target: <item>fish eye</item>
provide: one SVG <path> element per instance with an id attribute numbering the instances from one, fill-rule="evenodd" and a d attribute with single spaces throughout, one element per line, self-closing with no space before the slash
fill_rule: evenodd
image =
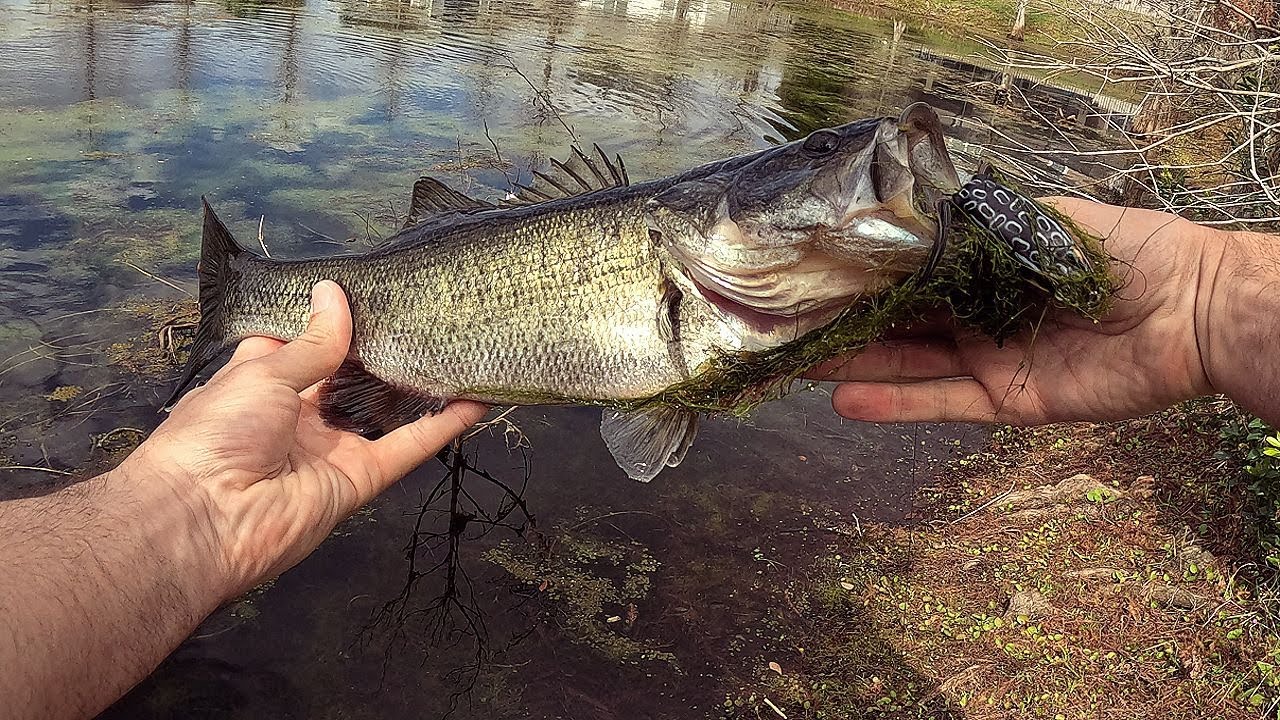
<path id="1" fill-rule="evenodd" d="M 819 130 L 809 135 L 803 143 L 802 148 L 808 154 L 819 157 L 831 154 L 840 146 L 840 137 L 836 132 L 829 130 Z"/>

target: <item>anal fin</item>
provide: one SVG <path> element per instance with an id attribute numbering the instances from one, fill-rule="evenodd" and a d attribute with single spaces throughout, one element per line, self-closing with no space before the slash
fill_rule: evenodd
<path id="1" fill-rule="evenodd" d="M 646 482 L 650 481 L 665 467 L 674 467 L 683 460 L 697 432 L 697 414 L 686 409 L 670 406 L 658 406 L 630 412 L 604 410 L 601 423 L 601 435 L 615 460 L 631 479 Z"/>
<path id="2" fill-rule="evenodd" d="M 330 378 L 321 385 L 318 402 L 321 417 L 329 426 L 370 437 L 375 437 L 427 415 L 436 413 L 443 408 L 445 401 L 437 398 L 427 397 L 395 387 L 372 374 L 358 360 L 348 357 Z"/>

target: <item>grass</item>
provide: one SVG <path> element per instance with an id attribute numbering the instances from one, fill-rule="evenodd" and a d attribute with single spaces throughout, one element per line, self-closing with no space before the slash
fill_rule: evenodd
<path id="1" fill-rule="evenodd" d="M 958 462 L 928 495 L 929 522 L 910 528 L 870 526 L 792 582 L 777 600 L 782 615 L 789 606 L 803 619 L 790 656 L 779 659 L 785 673 L 767 670 L 762 656 L 725 697 L 724 714 L 730 717 L 776 717 L 765 698 L 792 718 L 928 717 L 1085 719 L 1106 716 L 1133 718 L 1273 718 L 1280 703 L 1280 639 L 1274 578 L 1259 558 L 1258 521 L 1248 489 L 1237 481 L 1239 467 L 1217 456 L 1225 414 L 1220 403 L 1197 402 L 1142 420 L 1112 424 L 1078 424 L 999 432 L 987 451 Z"/>

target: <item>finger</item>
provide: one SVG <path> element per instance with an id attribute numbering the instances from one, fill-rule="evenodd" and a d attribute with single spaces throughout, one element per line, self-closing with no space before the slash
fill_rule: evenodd
<path id="1" fill-rule="evenodd" d="M 438 414 L 425 417 L 400 427 L 372 443 L 371 451 L 374 455 L 379 472 L 368 489 L 368 497 L 361 500 L 361 504 L 437 454 L 443 447 L 481 419 L 488 410 L 488 406 L 473 401 L 459 400 L 448 403 Z"/>
<path id="2" fill-rule="evenodd" d="M 307 329 L 302 335 L 287 343 L 274 352 L 257 359 L 258 365 L 270 375 L 282 381 L 297 391 L 301 391 L 331 375 L 346 357 L 350 344 L 352 322 L 349 307 L 344 293 L 336 283 L 327 280 L 317 283 L 312 292 L 311 313 Z"/>
<path id="3" fill-rule="evenodd" d="M 985 388 L 973 378 L 953 378 L 906 384 L 870 382 L 855 382 L 842 384 L 836 388 L 832 398 L 833 407 L 840 415 L 849 419 L 876 422 L 995 422 L 996 409 Z"/>
<path id="4" fill-rule="evenodd" d="M 818 380 L 900 382 L 912 382 L 921 380 L 964 376 L 968 375 L 953 343 L 943 340 L 916 341 L 888 341 L 871 345 L 857 355 L 831 361 L 818 366 L 804 374 L 808 379 Z"/>
<path id="5" fill-rule="evenodd" d="M 184 394 L 175 407 L 202 393 L 208 383 L 212 383 L 222 379 L 234 368 L 244 363 L 269 354 L 283 345 L 282 341 L 267 337 L 253 336 L 240 342 L 232 356 L 224 366 L 218 369 L 208 380 L 193 387 Z"/>
<path id="6" fill-rule="evenodd" d="M 285 343 L 277 339 L 259 336 L 254 336 L 245 339 L 238 344 L 232 356 L 219 373 L 227 371 L 245 362 L 266 356 L 282 347 Z"/>

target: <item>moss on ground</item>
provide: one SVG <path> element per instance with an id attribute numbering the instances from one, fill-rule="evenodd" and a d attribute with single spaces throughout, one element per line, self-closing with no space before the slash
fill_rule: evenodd
<path id="1" fill-rule="evenodd" d="M 992 718 L 1272 718 L 1280 704 L 1280 629 L 1275 582 L 1258 562 L 1256 533 L 1246 509 L 1251 501 L 1221 461 L 1216 459 L 1222 408 L 1202 401 L 1138 421 L 1100 425 L 1063 425 L 999 432 L 987 452 L 964 459 L 928 493 L 932 520 L 911 529 L 864 525 L 861 538 L 848 538 L 778 594 L 779 613 L 790 607 L 806 620 L 791 628 L 795 652 L 747 663 L 754 672 L 737 673 L 724 700 L 724 714 L 733 717 L 776 717 L 765 698 L 791 718 L 937 717 Z M 782 673 L 767 667 L 775 659 Z"/>

